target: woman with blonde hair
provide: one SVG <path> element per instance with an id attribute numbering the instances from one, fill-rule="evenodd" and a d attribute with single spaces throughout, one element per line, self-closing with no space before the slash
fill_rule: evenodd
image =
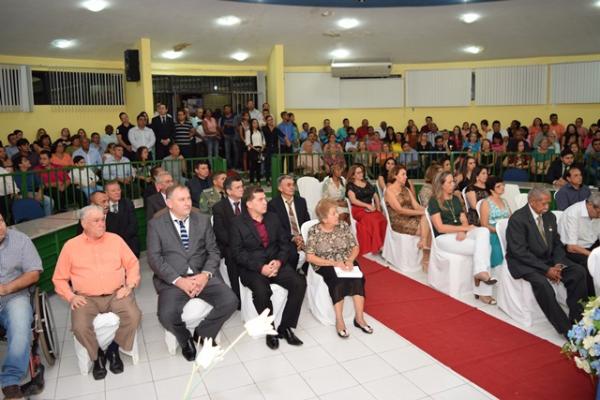
<path id="1" fill-rule="evenodd" d="M 366 322 L 364 318 L 364 277 L 358 278 L 339 278 L 336 271 L 353 271 L 359 252 L 359 248 L 348 224 L 339 220 L 339 215 L 337 211 L 338 205 L 333 199 L 321 199 L 316 207 L 316 214 L 320 222 L 309 229 L 306 246 L 306 259 L 313 267 L 316 273 L 322 276 L 328 288 L 334 307 L 336 319 L 336 332 L 342 338 L 347 338 L 349 334 L 344 323 L 343 314 L 344 297 L 351 296 L 354 304 L 355 312 L 354 325 L 365 333 L 372 334 L 373 330 Z"/>
<path id="2" fill-rule="evenodd" d="M 346 181 L 343 176 L 345 165 L 340 163 L 332 165 L 330 175 L 323 180 L 322 193 L 322 198 L 331 200 L 336 202 L 338 206 L 337 210 L 339 215 L 339 219 L 347 223 L 350 222 L 348 209 L 346 199 Z"/>
<path id="3" fill-rule="evenodd" d="M 424 207 L 427 208 L 428 204 L 433 192 L 432 184 L 434 179 L 436 175 L 442 171 L 442 166 L 437 163 L 432 163 L 427 169 L 425 173 L 425 182 L 418 194 L 419 203 Z"/>

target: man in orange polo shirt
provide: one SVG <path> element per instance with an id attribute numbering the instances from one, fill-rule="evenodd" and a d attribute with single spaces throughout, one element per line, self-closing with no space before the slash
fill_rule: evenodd
<path id="1" fill-rule="evenodd" d="M 104 210 L 100 207 L 91 205 L 81 209 L 81 222 L 84 232 L 66 242 L 59 256 L 53 278 L 56 293 L 70 303 L 73 334 L 86 349 L 90 357 L 94 362 L 93 375 L 96 380 L 103 379 L 106 375 L 105 363 L 108 358 L 110 371 L 116 374 L 123 372 L 124 367 L 119 355 L 119 345 L 126 351 L 132 351 L 135 335 L 141 319 L 141 313 L 133 295 L 133 290 L 140 282 L 140 272 L 138 259 L 120 236 L 106 231 Z M 108 347 L 106 353 L 99 347 L 93 325 L 93 320 L 99 313 L 113 312 L 119 316 L 120 323 L 113 342 Z"/>

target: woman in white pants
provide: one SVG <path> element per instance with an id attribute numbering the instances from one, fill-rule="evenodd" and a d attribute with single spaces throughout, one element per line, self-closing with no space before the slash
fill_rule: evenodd
<path id="1" fill-rule="evenodd" d="M 454 180 L 450 172 L 441 172 L 435 178 L 433 184 L 433 195 L 429 202 L 428 209 L 434 229 L 436 245 L 445 252 L 473 257 L 474 294 L 476 298 L 487 304 L 496 304 L 496 300 L 492 296 L 492 285 L 498 282 L 490 276 L 490 257 L 491 249 L 488 229 L 474 226 L 469 224 L 459 199 L 453 195 L 455 188 Z"/>

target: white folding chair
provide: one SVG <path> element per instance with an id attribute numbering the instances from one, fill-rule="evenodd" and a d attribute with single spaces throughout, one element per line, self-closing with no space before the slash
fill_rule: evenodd
<path id="1" fill-rule="evenodd" d="M 271 300 L 273 307 L 272 313 L 275 317 L 275 326 L 279 326 L 287 299 L 288 291 L 281 286 L 276 284 L 271 284 L 270 286 L 272 293 Z M 258 316 L 258 313 L 253 302 L 252 291 L 247 287 L 243 285 L 240 278 L 240 292 L 241 314 L 242 320 L 245 322 L 250 320 Z"/>
<path id="2" fill-rule="evenodd" d="M 507 202 L 511 213 L 514 213 L 518 209 L 523 206 L 517 206 L 516 199 L 521 193 L 518 185 L 514 184 L 506 183 L 505 186 L 505 190 L 502 196 Z"/>
<path id="3" fill-rule="evenodd" d="M 594 281 L 594 286 L 596 293 L 600 293 L 600 246 L 592 251 L 588 259 L 588 270 Z"/>
<path id="4" fill-rule="evenodd" d="M 528 204 L 528 194 L 526 193 L 520 193 L 514 197 L 514 205 L 515 209 L 513 210 L 510 205 L 510 202 L 509 205 L 509 209 L 511 209 L 511 213 L 515 213 L 513 212 L 523 207 Z M 504 196 L 502 197 L 506 199 Z"/>
<path id="5" fill-rule="evenodd" d="M 315 209 L 318 202 L 322 196 L 322 184 L 317 178 L 305 176 L 298 179 L 296 184 L 297 184 L 299 194 L 306 200 L 307 204 L 308 211 L 311 218 L 316 218 Z"/>
<path id="6" fill-rule="evenodd" d="M 467 197 L 466 193 L 467 187 L 465 187 L 461 192 L 462 196 L 465 206 L 465 211 L 468 212 L 470 208 Z"/>
<path id="7" fill-rule="evenodd" d="M 557 222 L 559 221 L 563 214 L 563 211 L 558 210 L 554 210 L 551 212 L 555 215 Z"/>
<path id="8" fill-rule="evenodd" d="M 459 298 L 468 294 L 472 296 L 474 287 L 472 257 L 449 253 L 438 248 L 430 215 L 426 210 L 426 216 L 432 235 L 432 243 L 427 278 L 428 284 L 436 289 L 453 297 Z"/>
<path id="9" fill-rule="evenodd" d="M 524 326 L 530 326 L 535 323 L 547 319 L 536 300 L 530 283 L 524 279 L 516 279 L 511 276 L 505 258 L 502 264 L 494 269 L 499 280 L 497 296 L 498 307 L 514 320 Z M 496 230 L 499 237 L 503 255 L 506 256 L 507 243 L 506 240 L 506 232 L 508 224 L 508 219 L 500 219 L 496 225 Z M 566 289 L 562 283 L 552 285 L 557 295 L 557 299 L 562 306 L 566 303 Z"/>
<path id="10" fill-rule="evenodd" d="M 102 350 L 106 350 L 110 343 L 114 340 L 115 334 L 119 326 L 120 318 L 115 313 L 110 312 L 98 314 L 93 321 L 94 328 L 99 346 Z M 77 357 L 80 371 L 82 375 L 87 375 L 93 364 L 85 347 L 74 336 L 74 343 L 75 353 Z M 121 352 L 131 357 L 134 365 L 139 363 L 139 352 L 136 332 L 133 345 L 132 350 L 128 352 L 120 348 Z"/>
<path id="11" fill-rule="evenodd" d="M 479 217 L 481 217 L 481 211 L 480 213 L 481 207 L 481 206 L 483 202 L 486 199 L 482 199 L 478 201 L 476 205 L 476 211 Z"/>
<path id="12" fill-rule="evenodd" d="M 351 229 L 355 237 L 356 237 L 357 233 L 357 223 L 352 214 L 352 205 L 350 201 L 350 199 L 346 198 L 347 206 L 349 211 L 349 215 L 351 224 Z"/>
<path id="13" fill-rule="evenodd" d="M 307 295 L 309 308 L 314 317 L 320 322 L 325 325 L 335 325 L 335 312 L 328 288 L 322 276 L 315 272 L 312 265 L 310 265 L 307 274 Z M 301 228 L 301 231 L 304 242 L 307 243 L 308 237 L 308 232 L 311 227 L 319 223 L 316 219 L 304 223 Z M 353 307 L 346 307 L 347 300 L 345 300 L 344 309 L 344 318 L 350 318 L 353 312 Z"/>
<path id="14" fill-rule="evenodd" d="M 382 210 L 387 221 L 386 234 L 382 254 L 383 257 L 393 268 L 402 272 L 413 272 L 421 270 L 421 264 L 423 255 L 422 250 L 417 247 L 420 240 L 420 236 L 397 233 L 392 229 L 387 206 L 382 200 Z"/>
<path id="15" fill-rule="evenodd" d="M 194 330 L 213 308 L 211 305 L 200 299 L 194 298 L 187 302 L 183 309 L 182 316 L 182 320 L 192 335 Z M 165 330 L 165 341 L 169 354 L 174 355 L 176 354 L 177 347 L 179 346 L 175 336 L 169 331 Z"/>

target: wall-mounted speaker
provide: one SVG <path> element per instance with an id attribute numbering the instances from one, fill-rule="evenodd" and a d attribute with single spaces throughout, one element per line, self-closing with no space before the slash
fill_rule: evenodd
<path id="1" fill-rule="evenodd" d="M 131 82 L 135 82 L 140 81 L 139 51 L 134 49 L 129 49 L 124 51 L 124 61 L 126 81 Z"/>

